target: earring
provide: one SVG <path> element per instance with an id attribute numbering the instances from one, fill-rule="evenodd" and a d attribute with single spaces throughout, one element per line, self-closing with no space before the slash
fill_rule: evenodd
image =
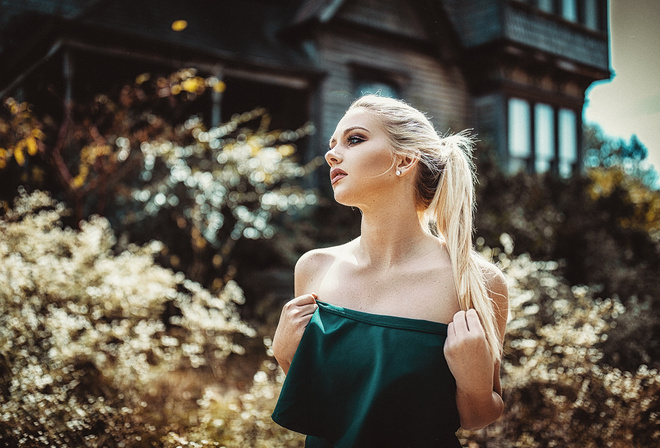
<path id="1" fill-rule="evenodd" d="M 402 174 L 401 170 L 399 169 L 397 169 L 396 174 L 397 176 L 401 176 Z"/>

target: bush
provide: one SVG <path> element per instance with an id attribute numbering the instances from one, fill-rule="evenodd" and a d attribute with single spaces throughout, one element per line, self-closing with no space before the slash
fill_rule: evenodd
<path id="1" fill-rule="evenodd" d="M 559 266 L 554 262 L 534 262 L 527 255 L 514 258 L 501 257 L 509 282 L 511 314 L 508 325 L 502 369 L 505 409 L 503 417 L 489 428 L 474 434 L 463 433 L 471 447 L 564 447 L 569 446 L 592 447 L 640 447 L 657 446 L 660 440 L 660 378 L 658 371 L 642 365 L 634 372 L 627 372 L 604 363 L 603 346 L 607 343 L 608 333 L 620 318 L 628 313 L 618 300 L 598 298 L 599 289 L 583 286 L 571 287 L 557 273 Z"/>
<path id="2" fill-rule="evenodd" d="M 243 301 L 242 290 L 230 281 L 217 296 L 179 274 L 154 264 L 153 255 L 163 248 L 157 241 L 141 246 L 132 245 L 120 253 L 113 253 L 114 236 L 106 219 L 94 217 L 80 223 L 80 231 L 61 227 L 65 207 L 40 191 L 28 196 L 23 192 L 0 222 L 0 389 L 0 439 L 4 446 L 158 446 L 158 441 L 169 430 L 186 429 L 199 406 L 195 401 L 203 395 L 203 384 L 220 381 L 217 374 L 229 356 L 244 352 L 239 340 L 256 334 L 239 317 L 234 303 Z"/>
<path id="3" fill-rule="evenodd" d="M 633 372 L 643 363 L 660 369 L 660 285 L 657 281 L 657 274 L 660 270 L 660 191 L 655 191 L 617 167 L 590 169 L 586 176 L 564 181 L 551 176 L 539 176 L 520 173 L 511 178 L 485 165 L 480 181 L 478 208 L 476 223 L 478 235 L 485 244 L 502 247 L 499 237 L 504 231 L 515 244 L 513 254 L 518 255 L 528 253 L 533 260 L 559 261 L 557 272 L 570 284 L 600 285 L 603 296 L 621 299 L 631 315 L 637 308 L 644 309 L 644 318 L 625 321 L 611 331 L 613 337 L 606 351 L 608 363 Z"/>
<path id="4" fill-rule="evenodd" d="M 167 249 L 160 254 L 159 263 L 178 270 L 215 292 L 235 276 L 236 268 L 233 253 L 238 241 L 270 238 L 276 234 L 274 219 L 283 214 L 294 214 L 319 200 L 314 192 L 300 187 L 299 180 L 324 162 L 319 156 L 304 166 L 298 160 L 297 145 L 316 130 L 310 122 L 292 130 L 270 129 L 272 118 L 264 108 L 233 115 L 227 122 L 210 126 L 201 113 L 212 91 L 224 91 L 224 84 L 215 77 L 202 78 L 191 67 L 166 76 L 140 75 L 114 93 L 100 93 L 91 98 L 63 104 L 64 114 L 59 120 L 49 116 L 44 104 L 28 105 L 7 97 L 0 106 L 0 207 L 8 203 L 20 184 L 30 191 L 36 188 L 49 189 L 57 198 L 62 198 L 73 211 L 72 227 L 84 218 L 96 214 L 106 217 L 121 240 L 142 244 L 154 238 L 163 242 Z M 192 109 L 199 113 L 187 115 Z"/>

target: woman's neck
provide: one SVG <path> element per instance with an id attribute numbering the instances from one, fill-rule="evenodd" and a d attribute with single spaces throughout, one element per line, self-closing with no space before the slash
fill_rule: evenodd
<path id="1" fill-rule="evenodd" d="M 411 203 L 398 207 L 390 207 L 376 211 L 363 212 L 358 250 L 356 254 L 358 264 L 365 267 L 382 268 L 390 268 L 405 262 L 429 249 L 429 243 L 436 239 L 424 230 L 418 216 L 417 212 Z"/>

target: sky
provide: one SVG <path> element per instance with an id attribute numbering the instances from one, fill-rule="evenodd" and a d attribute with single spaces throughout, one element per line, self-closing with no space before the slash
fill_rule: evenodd
<path id="1" fill-rule="evenodd" d="M 660 0 L 610 0 L 610 62 L 612 73 L 612 79 L 596 82 L 588 89 L 583 117 L 584 121 L 598 124 L 609 137 L 619 137 L 629 140 L 632 134 L 636 134 L 640 141 L 647 147 L 649 154 L 648 159 L 660 174 Z"/>

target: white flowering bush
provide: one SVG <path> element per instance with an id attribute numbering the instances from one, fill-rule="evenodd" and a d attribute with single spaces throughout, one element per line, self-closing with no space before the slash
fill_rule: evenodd
<path id="1" fill-rule="evenodd" d="M 627 312 L 619 300 L 598 298 L 599 288 L 582 286 L 570 287 L 565 280 L 556 274 L 559 263 L 532 261 L 526 254 L 513 259 L 502 253 L 499 257 L 509 282 L 510 302 L 510 318 L 507 329 L 502 367 L 505 413 L 499 421 L 482 431 L 462 434 L 463 440 L 472 448 L 481 446 L 496 447 L 647 447 L 660 445 L 660 376 L 657 370 L 642 365 L 634 372 L 623 371 L 603 363 L 603 347 L 608 341 L 608 333 L 621 315 Z"/>
<path id="2" fill-rule="evenodd" d="M 316 194 L 294 186 L 286 182 L 303 176 L 320 161 L 316 160 L 308 167 L 301 166 L 292 157 L 296 150 L 292 143 L 315 130 L 310 123 L 295 131 L 268 131 L 269 116 L 263 108 L 234 116 L 228 123 L 208 129 L 198 115 L 191 117 L 182 125 L 174 129 L 174 135 L 140 143 L 140 150 L 144 163 L 136 188 L 132 191 L 123 220 L 125 224 L 142 221 L 156 215 L 162 210 L 172 210 L 190 224 L 199 237 L 216 249 L 228 240 L 270 238 L 276 233 L 271 223 L 273 214 L 301 209 L 317 202 Z M 115 141 L 119 153 L 129 154 L 131 146 L 129 139 L 121 138 Z M 256 131 L 243 125 L 256 120 L 261 120 Z M 135 204 L 135 212 L 130 211 L 130 204 Z"/>
<path id="3" fill-rule="evenodd" d="M 80 223 L 80 230 L 65 228 L 60 224 L 66 208 L 44 193 L 37 192 L 29 196 L 22 191 L 14 205 L 0 220 L 0 410 L 0 445 L 5 446 L 157 446 L 168 428 L 185 428 L 197 408 L 194 395 L 201 395 L 202 387 L 195 384 L 201 377 L 207 382 L 232 353 L 241 353 L 240 338 L 253 336 L 256 332 L 240 319 L 234 303 L 243 301 L 243 293 L 235 283 L 229 282 L 217 296 L 182 276 L 155 264 L 152 255 L 163 248 L 157 241 L 141 246 L 131 245 L 121 253 L 114 253 L 115 238 L 106 219 L 94 217 Z"/>

